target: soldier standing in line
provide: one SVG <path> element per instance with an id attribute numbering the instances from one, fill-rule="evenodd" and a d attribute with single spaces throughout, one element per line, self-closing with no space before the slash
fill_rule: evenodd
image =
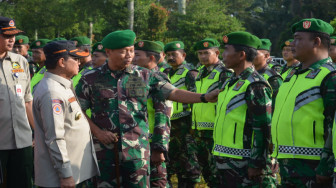
<path id="1" fill-rule="evenodd" d="M 164 46 L 165 46 L 163 42 L 159 41 L 155 41 L 162 47 L 162 51 L 160 53 L 160 59 L 158 65 L 160 71 L 163 72 L 165 69 L 170 68 L 172 67 L 168 64 L 167 63 L 165 59 L 166 54 L 165 54 L 164 50 Z"/>
<path id="2" fill-rule="evenodd" d="M 101 66 L 106 63 L 107 57 L 106 52 L 105 54 L 105 49 L 102 44 L 101 42 L 98 42 L 94 44 L 92 48 L 92 64 L 93 68 L 96 68 Z"/>
<path id="3" fill-rule="evenodd" d="M 286 40 L 281 46 L 283 59 L 286 61 L 286 65 L 285 65 L 280 73 L 283 79 L 286 79 L 287 76 L 291 70 L 292 69 L 299 66 L 300 64 L 300 62 L 296 59 L 293 56 L 292 50 L 290 44 L 293 40 L 294 39 L 288 39 L 290 40 Z"/>
<path id="4" fill-rule="evenodd" d="M 219 187 L 219 178 L 215 160 L 212 154 L 213 142 L 213 135 L 214 121 L 216 114 L 216 103 L 199 103 L 193 104 L 192 113 L 192 133 L 196 142 L 196 149 L 198 161 L 201 168 L 202 175 L 209 187 Z M 219 59 L 219 43 L 216 39 L 206 38 L 196 43 L 194 48 L 197 52 L 198 58 L 202 65 L 199 70 L 200 70 L 196 78 L 196 93 L 207 93 L 217 89 L 219 85 L 223 84 L 228 78 L 232 76 L 232 71 L 228 70 Z"/>

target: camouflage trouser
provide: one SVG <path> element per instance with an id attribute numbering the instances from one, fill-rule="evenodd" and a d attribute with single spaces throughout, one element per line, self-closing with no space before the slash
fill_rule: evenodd
<path id="1" fill-rule="evenodd" d="M 150 170 L 151 168 L 150 177 L 150 182 L 151 188 L 162 188 L 169 187 L 169 185 L 167 179 L 167 172 L 166 163 L 164 162 L 162 162 L 161 165 L 157 166 L 151 163 Z"/>
<path id="2" fill-rule="evenodd" d="M 119 160 L 120 161 L 116 162 L 116 157 L 113 144 L 108 145 L 98 144 L 96 142 L 95 146 L 98 163 L 101 175 L 96 178 L 95 185 L 99 188 L 104 188 L 117 187 L 117 169 L 119 169 L 118 174 L 119 172 L 119 180 L 121 187 L 140 188 L 144 188 L 149 187 L 149 159 L 139 159 L 126 161 L 122 161 L 120 155 L 121 157 L 121 150 L 119 150 Z"/>
<path id="3" fill-rule="evenodd" d="M 198 163 L 196 152 L 196 144 L 190 132 L 191 122 L 191 116 L 187 116 L 171 121 L 171 131 L 169 147 L 168 155 L 169 157 L 169 162 L 167 165 L 168 177 L 168 181 L 173 174 L 177 174 L 179 184 L 188 184 L 200 182 L 200 167 Z"/>
<path id="4" fill-rule="evenodd" d="M 198 131 L 200 130 L 195 130 L 193 134 L 194 135 L 197 147 L 197 155 L 199 164 L 201 168 L 202 175 L 206 182 L 209 188 L 210 187 L 219 187 L 219 178 L 218 171 L 216 167 L 216 161 L 213 155 L 212 154 L 212 150 L 214 142 L 213 139 L 213 131 L 211 130 L 206 130 Z"/>
<path id="5" fill-rule="evenodd" d="M 278 159 L 280 167 L 281 185 L 281 187 L 318 187 L 322 188 L 327 187 L 332 187 L 332 182 L 331 180 L 329 184 L 318 184 L 316 181 L 316 175 L 315 170 L 318 165 L 320 161 L 318 160 L 314 160 L 294 159 Z"/>
<path id="6" fill-rule="evenodd" d="M 218 169 L 220 176 L 220 187 L 226 187 L 230 188 L 239 187 L 264 187 L 271 188 L 276 187 L 271 177 L 272 171 L 267 167 L 263 170 L 263 174 L 265 174 L 260 178 L 262 179 L 250 180 L 248 177 L 248 160 L 241 160 L 237 159 L 220 157 L 216 156 L 216 165 Z"/>

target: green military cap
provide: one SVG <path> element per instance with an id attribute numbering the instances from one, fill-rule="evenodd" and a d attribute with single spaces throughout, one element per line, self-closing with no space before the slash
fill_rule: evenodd
<path id="1" fill-rule="evenodd" d="M 102 42 L 98 42 L 94 44 L 92 48 L 92 53 L 95 52 L 104 52 L 105 54 L 105 49 L 102 44 Z"/>
<path id="2" fill-rule="evenodd" d="M 332 36 L 330 37 L 331 45 L 336 45 L 336 36 Z"/>
<path id="3" fill-rule="evenodd" d="M 223 37 L 223 41 L 226 46 L 226 44 L 233 45 L 241 45 L 253 48 L 258 49 L 261 44 L 261 43 L 260 39 L 256 36 L 251 34 L 251 33 L 240 31 L 236 31 L 238 32 L 233 32 L 228 34 Z"/>
<path id="4" fill-rule="evenodd" d="M 220 47 L 220 43 L 215 39 L 211 38 L 206 38 L 198 42 L 194 45 L 194 48 L 196 51 L 201 50 L 212 48 L 216 47 L 216 48 Z"/>
<path id="5" fill-rule="evenodd" d="M 106 36 L 104 38 L 102 41 L 103 47 L 109 49 L 119 49 L 130 46 L 133 46 L 135 42 L 136 36 L 134 32 L 130 30 L 118 30 L 120 31 L 116 31 L 112 32 Z"/>
<path id="6" fill-rule="evenodd" d="M 164 46 L 165 46 L 163 42 L 159 41 L 154 41 L 157 43 L 162 47 L 162 52 L 164 48 Z"/>
<path id="7" fill-rule="evenodd" d="M 294 39 L 290 39 L 286 40 L 281 46 L 281 50 L 282 49 L 286 46 L 290 46 L 290 44 L 293 40 Z"/>
<path id="8" fill-rule="evenodd" d="M 164 52 L 170 51 L 183 50 L 184 48 L 184 43 L 181 41 L 172 41 L 174 42 L 170 42 L 166 44 L 164 48 Z"/>
<path id="9" fill-rule="evenodd" d="M 75 37 L 70 39 L 70 40 L 75 42 L 76 47 L 80 47 L 86 45 L 91 45 L 90 39 L 88 37 L 84 36 L 79 36 L 81 37 Z"/>
<path id="10" fill-rule="evenodd" d="M 48 39 L 39 39 L 37 40 L 33 42 L 32 41 L 31 48 L 32 49 L 42 48 L 48 43 L 52 41 Z"/>
<path id="11" fill-rule="evenodd" d="M 61 37 L 57 37 L 59 38 L 55 38 L 51 41 L 66 41 L 68 39 Z"/>
<path id="12" fill-rule="evenodd" d="M 161 53 L 163 50 L 162 46 L 156 42 L 152 41 L 144 40 L 142 40 L 138 42 L 134 45 L 136 51 L 137 50 L 148 51 L 152 52 Z"/>
<path id="13" fill-rule="evenodd" d="M 268 39 L 260 39 L 261 43 L 261 44 L 258 49 L 259 50 L 265 50 L 270 51 L 271 46 L 272 44 L 270 40 Z"/>
<path id="14" fill-rule="evenodd" d="M 15 38 L 15 44 L 20 44 L 18 45 L 24 44 L 28 44 L 29 42 L 29 38 L 27 36 L 21 35 L 17 35 Z"/>
<path id="15" fill-rule="evenodd" d="M 325 33 L 329 35 L 333 33 L 334 29 L 330 24 L 322 20 L 313 18 L 309 18 L 311 19 L 303 19 L 300 21 L 292 25 L 291 29 L 293 34 L 294 33 L 299 31 L 304 32 L 318 32 Z"/>

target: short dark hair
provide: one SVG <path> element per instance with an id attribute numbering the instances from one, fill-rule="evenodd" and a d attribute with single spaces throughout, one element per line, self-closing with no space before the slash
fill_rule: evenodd
<path id="1" fill-rule="evenodd" d="M 236 52 L 243 51 L 245 52 L 246 56 L 246 61 L 253 62 L 253 61 L 257 54 L 257 50 L 255 48 L 247 47 L 249 46 L 237 45 L 233 45 L 234 48 Z"/>
<path id="2" fill-rule="evenodd" d="M 312 40 L 316 38 L 317 37 L 319 37 L 321 40 L 322 45 L 328 49 L 330 48 L 330 36 L 328 34 L 319 32 L 310 32 L 310 36 Z"/>
<path id="3" fill-rule="evenodd" d="M 158 62 L 159 61 L 161 57 L 159 53 L 150 51 L 145 51 L 147 57 L 152 56 L 156 57 L 155 58 L 157 64 Z"/>
<path id="4" fill-rule="evenodd" d="M 45 65 L 48 70 L 51 70 L 56 68 L 58 60 L 61 58 L 64 58 L 65 62 L 66 61 L 71 57 L 68 55 L 64 55 L 66 56 L 59 56 L 51 57 L 47 57 L 46 62 L 45 60 Z"/>

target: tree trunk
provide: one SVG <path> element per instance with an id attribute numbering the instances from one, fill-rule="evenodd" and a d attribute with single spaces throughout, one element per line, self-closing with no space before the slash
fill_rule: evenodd
<path id="1" fill-rule="evenodd" d="M 186 13 L 186 0 L 178 0 L 178 9 L 179 13 L 185 15 Z"/>
<path id="2" fill-rule="evenodd" d="M 133 30 L 134 20 L 134 0 L 128 0 L 129 17 L 129 29 L 132 30 Z"/>
<path id="3" fill-rule="evenodd" d="M 35 29 L 35 40 L 38 40 L 38 31 L 39 30 Z"/>
<path id="4" fill-rule="evenodd" d="M 89 27 L 89 32 L 90 44 L 92 44 L 92 40 L 93 36 L 92 37 L 93 31 L 93 23 L 94 22 L 90 21 L 89 25 L 90 29 Z"/>

